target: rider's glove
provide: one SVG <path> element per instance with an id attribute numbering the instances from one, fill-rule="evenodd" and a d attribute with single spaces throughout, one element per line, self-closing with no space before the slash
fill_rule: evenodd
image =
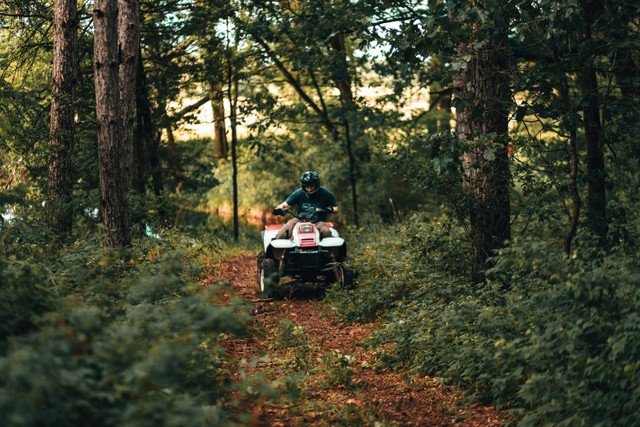
<path id="1" fill-rule="evenodd" d="M 325 207 L 325 212 L 328 214 L 330 214 L 334 212 L 333 209 L 333 207 L 327 207 L 326 209 Z"/>
<path id="2" fill-rule="evenodd" d="M 272 213 L 273 215 L 278 216 L 284 216 L 284 210 L 280 208 L 275 208 Z"/>

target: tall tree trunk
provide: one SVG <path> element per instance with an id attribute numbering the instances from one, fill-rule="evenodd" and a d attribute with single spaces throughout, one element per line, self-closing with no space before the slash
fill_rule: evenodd
<path id="1" fill-rule="evenodd" d="M 640 120 L 640 112 L 635 108 L 640 98 L 640 68 L 634 59 L 631 48 L 621 48 L 616 51 L 613 66 L 613 70 L 622 96 L 625 102 L 629 107 L 626 111 L 633 116 L 626 123 L 638 123 Z M 634 144 L 630 149 L 630 156 L 640 160 L 640 144 Z"/>
<path id="2" fill-rule="evenodd" d="M 483 282 L 488 258 L 510 238 L 510 207 L 509 186 L 510 176 L 508 162 L 508 79 L 507 37 L 505 31 L 496 31 L 489 39 L 485 47 L 476 50 L 470 45 L 462 47 L 460 53 L 470 55 L 471 59 L 462 79 L 456 82 L 456 93 L 458 98 L 471 104 L 472 108 L 464 108 L 457 114 L 458 130 L 461 137 L 470 141 L 470 146 L 462 160 L 465 173 L 463 183 L 468 193 L 470 201 L 469 211 L 470 231 L 473 251 L 471 279 L 475 282 Z M 491 144 L 485 142 L 480 138 L 495 135 Z"/>
<path id="3" fill-rule="evenodd" d="M 577 142 L 576 128 L 570 129 L 569 142 L 569 159 L 570 167 L 569 184 L 572 204 L 569 215 L 569 223 L 563 241 L 563 249 L 566 255 L 570 254 L 572 242 L 575 235 L 576 235 L 581 207 L 581 200 L 578 187 L 578 165 Z"/>
<path id="4" fill-rule="evenodd" d="M 134 142 L 133 179 L 133 187 L 137 192 L 144 194 L 146 190 L 146 184 L 150 174 L 153 193 L 158 196 L 163 192 L 164 188 L 161 165 L 158 152 L 160 140 L 160 132 L 155 130 L 152 118 L 151 105 L 144 66 L 141 56 L 141 52 L 139 52 L 136 81 L 136 122 Z"/>
<path id="5" fill-rule="evenodd" d="M 49 166 L 48 181 L 48 195 L 49 201 L 52 206 L 53 224 L 58 233 L 66 233 L 71 231 L 73 222 L 72 183 L 72 155 L 75 139 L 74 106 L 77 83 L 77 32 L 78 24 L 76 0 L 57 0 L 53 2 L 54 25 L 52 86 L 53 96 L 51 105 Z"/>
<path id="6" fill-rule="evenodd" d="M 121 119 L 119 80 L 118 23 L 117 0 L 97 0 L 94 7 L 94 66 L 97 122 L 98 128 L 98 144 L 100 187 L 100 199 L 102 220 L 106 235 L 106 245 L 114 247 L 122 247 L 130 244 L 130 237 L 127 196 L 130 180 L 127 174 L 129 167 L 128 157 L 130 153 L 124 143 Z"/>
<path id="7" fill-rule="evenodd" d="M 237 175 L 238 177 L 237 154 L 237 110 L 238 88 L 239 83 L 238 80 L 237 73 L 234 73 L 231 65 L 229 68 L 229 81 L 230 114 L 231 130 L 231 151 L 232 163 L 233 211 L 234 233 L 234 242 L 237 242 L 239 238 L 238 185 Z"/>
<path id="8" fill-rule="evenodd" d="M 227 32 L 228 36 L 226 49 L 227 57 L 227 91 L 229 100 L 230 112 L 231 140 L 232 174 L 232 185 L 234 242 L 237 242 L 239 238 L 239 229 L 238 184 L 237 178 L 238 174 L 237 155 L 237 109 L 238 103 L 239 81 L 238 69 L 235 65 L 233 59 L 233 51 L 237 52 L 238 46 L 238 32 L 235 33 L 235 40 L 233 50 L 231 49 L 230 42 L 228 20 L 227 23 Z"/>
<path id="9" fill-rule="evenodd" d="M 567 208 L 569 221 L 563 241 L 563 249 L 566 255 L 570 254 L 571 246 L 577 231 L 582 203 L 579 191 L 578 180 L 579 160 L 577 146 L 577 125 L 575 120 L 573 119 L 576 114 L 570 96 L 569 83 L 566 74 L 562 69 L 560 57 L 556 47 L 554 46 L 553 53 L 553 57 L 558 70 L 558 84 L 559 94 L 561 102 L 564 107 L 564 114 L 566 118 L 564 122 L 569 134 L 569 141 L 568 153 L 570 169 L 569 180 L 569 186 L 571 197 L 571 207 Z"/>
<path id="10" fill-rule="evenodd" d="M 139 0 L 118 0 L 118 34 L 119 56 L 120 63 L 119 72 L 120 108 L 123 144 L 125 151 L 125 175 L 127 191 L 131 189 L 133 140 L 136 120 L 136 79 L 139 54 Z"/>
<path id="11" fill-rule="evenodd" d="M 229 153 L 228 140 L 227 142 L 225 115 L 224 104 L 224 94 L 222 80 L 209 83 L 209 95 L 211 103 L 214 123 L 214 140 L 216 151 L 216 159 L 226 159 Z"/>
<path id="12" fill-rule="evenodd" d="M 151 121 L 151 113 L 146 85 L 146 80 L 144 68 L 141 56 L 141 50 L 139 47 L 138 58 L 138 63 L 136 69 L 136 124 L 133 144 L 132 177 L 132 188 L 140 194 L 145 194 L 146 190 L 146 186 L 149 170 L 149 150 L 152 143 L 153 133 L 153 129 Z"/>
<path id="13" fill-rule="evenodd" d="M 601 245 L 605 246 L 608 227 L 606 216 L 606 174 L 604 158 L 604 145 L 602 139 L 602 130 L 600 118 L 599 103 L 597 92 L 598 87 L 595 70 L 591 68 L 584 71 L 579 79 L 585 101 L 584 114 L 584 121 L 587 155 L 586 161 L 587 191 L 587 226 L 598 238 Z"/>
<path id="14" fill-rule="evenodd" d="M 161 133 L 157 132 L 155 137 L 151 138 L 149 142 L 151 143 L 148 150 L 149 160 L 149 164 L 151 171 L 152 182 L 154 194 L 157 196 L 161 195 L 164 191 L 164 182 L 161 163 L 159 153 L 159 149 L 161 138 Z"/>
<path id="15" fill-rule="evenodd" d="M 174 181 L 175 191 L 179 193 L 183 178 L 183 171 L 180 154 L 179 153 L 178 148 L 173 131 L 173 126 L 170 122 L 166 124 L 165 128 L 167 139 L 167 158 L 168 172 Z"/>
<path id="16" fill-rule="evenodd" d="M 591 25 L 597 18 L 596 12 L 603 9 L 599 0 L 581 0 L 585 21 L 585 27 L 580 41 L 582 57 L 585 62 L 584 69 L 578 72 L 578 81 L 583 99 L 583 114 L 586 142 L 587 156 L 586 160 L 587 196 L 586 204 L 587 212 L 587 226 L 598 238 L 601 245 L 605 247 L 608 228 L 606 213 L 606 174 L 604 156 L 604 148 L 600 115 L 600 102 L 598 94 L 598 84 L 596 72 L 592 59 L 594 55 L 588 47 L 592 44 Z"/>
<path id="17" fill-rule="evenodd" d="M 330 45 L 333 51 L 334 57 L 334 81 L 339 91 L 342 108 L 343 125 L 345 130 L 345 143 L 349 168 L 349 179 L 351 188 L 352 206 L 355 226 L 359 228 L 359 211 L 357 187 L 358 167 L 358 161 L 363 161 L 368 158 L 368 147 L 364 151 L 367 155 L 362 158 L 358 158 L 356 147 L 356 138 L 353 137 L 353 128 L 355 127 L 350 125 L 350 118 L 354 117 L 357 108 L 354 101 L 352 84 L 352 80 L 349 72 L 345 38 L 344 34 L 338 34 L 331 38 Z"/>
<path id="18" fill-rule="evenodd" d="M 632 50 L 628 48 L 621 48 L 616 51 L 613 67 L 613 70 L 616 76 L 621 93 L 625 100 L 626 100 L 633 104 L 639 95 L 640 97 L 640 69 L 632 54 Z"/>
<path id="19" fill-rule="evenodd" d="M 149 138 L 148 154 L 154 194 L 158 197 L 165 189 L 165 175 L 162 167 L 159 150 L 162 137 L 162 124 L 154 123 L 151 107 L 151 99 L 147 82 L 147 74 L 145 66 L 145 61 L 141 59 L 139 63 L 139 78 L 136 83 L 142 89 L 141 93 L 143 97 L 139 103 L 138 108 L 138 114 L 144 115 L 145 128 Z M 158 41 L 152 38 L 150 43 L 146 45 L 151 68 L 156 68 L 160 69 L 163 67 L 157 62 L 157 58 L 161 56 Z M 157 87 L 156 110 L 166 114 L 166 106 L 163 87 Z M 165 84 L 161 78 L 160 85 Z"/>

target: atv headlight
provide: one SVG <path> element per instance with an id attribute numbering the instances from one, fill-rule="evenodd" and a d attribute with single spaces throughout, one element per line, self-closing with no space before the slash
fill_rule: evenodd
<path id="1" fill-rule="evenodd" d="M 313 232 L 313 225 L 309 224 L 302 224 L 304 225 L 300 225 L 299 230 L 302 233 L 309 233 Z"/>

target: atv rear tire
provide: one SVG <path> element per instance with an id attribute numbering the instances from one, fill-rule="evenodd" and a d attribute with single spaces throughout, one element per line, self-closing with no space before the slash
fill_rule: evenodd
<path id="1" fill-rule="evenodd" d="M 343 270 L 343 279 L 342 284 L 341 282 L 342 287 L 351 289 L 355 287 L 355 270 L 351 268 L 348 268 L 344 267 Z"/>
<path id="2" fill-rule="evenodd" d="M 264 258 L 259 268 L 258 281 L 258 292 L 261 297 L 270 298 L 275 298 L 278 294 L 278 288 L 279 278 L 277 261 L 272 258 Z"/>

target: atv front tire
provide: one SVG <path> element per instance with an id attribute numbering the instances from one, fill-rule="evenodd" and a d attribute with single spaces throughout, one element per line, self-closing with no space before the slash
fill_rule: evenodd
<path id="1" fill-rule="evenodd" d="M 261 297 L 270 298 L 275 298 L 278 294 L 278 288 L 279 278 L 277 261 L 272 258 L 264 258 L 259 268 L 258 281 L 258 292 Z"/>

